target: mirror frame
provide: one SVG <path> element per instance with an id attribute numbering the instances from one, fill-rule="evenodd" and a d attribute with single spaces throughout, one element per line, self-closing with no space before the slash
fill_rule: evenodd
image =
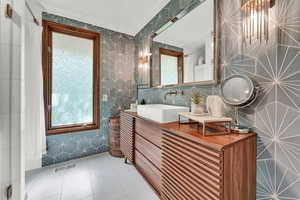
<path id="1" fill-rule="evenodd" d="M 219 6 L 218 0 L 206 0 L 209 1 L 214 1 L 213 17 L 214 27 L 213 35 L 214 47 L 214 70 L 213 80 L 197 82 L 184 83 L 184 66 L 183 69 L 178 74 L 179 77 L 182 77 L 178 84 L 166 85 L 153 86 L 152 83 L 153 82 L 152 71 L 153 56 L 151 56 L 150 61 L 150 71 L 149 69 L 150 77 L 150 88 L 164 88 L 171 87 L 192 86 L 205 86 L 216 85 L 220 83 L 220 30 L 220 17 Z M 150 40 L 151 42 L 151 54 L 153 50 L 152 45 L 153 41 L 156 36 L 155 31 L 151 36 Z M 170 21 L 175 21 L 176 24 L 177 19 L 175 16 L 174 18 L 168 21 L 167 23 Z M 192 10 L 185 14 L 188 15 Z M 184 10 L 180 12 L 187 12 Z M 200 7 L 202 3 L 198 5 Z M 161 26 L 162 28 L 165 24 Z M 159 66 L 159 70 L 160 68 L 162 66 Z M 159 80 L 160 80 L 161 76 L 160 75 Z"/>

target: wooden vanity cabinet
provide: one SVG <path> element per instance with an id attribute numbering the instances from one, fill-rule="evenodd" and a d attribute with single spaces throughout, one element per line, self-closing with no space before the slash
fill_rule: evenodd
<path id="1" fill-rule="evenodd" d="M 162 153 L 161 149 L 162 141 L 162 134 L 161 130 L 155 123 L 151 122 L 141 119 L 136 118 L 135 125 L 135 146 L 134 150 L 135 154 L 135 165 L 138 170 L 142 173 L 145 178 L 153 187 L 160 196 L 161 193 L 161 173 Z"/>
<path id="2" fill-rule="evenodd" d="M 125 158 L 132 162 L 137 169 L 143 176 L 151 185 L 160 196 L 161 192 L 161 173 L 162 153 L 161 149 L 162 143 L 162 132 L 158 125 L 152 122 L 138 118 L 136 115 L 124 112 L 121 112 L 120 123 L 121 121 L 120 130 L 120 137 L 121 139 L 120 144 L 122 153 L 125 155 Z"/>
<path id="3" fill-rule="evenodd" d="M 228 143 L 224 146 L 213 138 L 206 140 L 196 141 L 188 137 L 183 137 L 178 134 L 170 133 L 165 131 L 163 134 L 162 147 L 162 191 L 161 198 L 164 200 L 255 200 L 256 190 L 256 139 L 255 135 L 241 139 L 232 143 Z M 230 136 L 223 136 L 225 140 L 230 139 Z"/>
<path id="4" fill-rule="evenodd" d="M 121 147 L 123 152 L 128 158 L 132 157 L 134 165 L 143 176 L 151 185 L 155 189 L 162 200 L 255 200 L 256 190 L 256 134 L 251 134 L 240 135 L 238 134 L 232 134 L 220 136 L 211 136 L 203 137 L 192 127 L 188 125 L 183 125 L 179 126 L 178 123 L 160 124 L 141 118 L 135 114 L 121 114 L 121 137 L 125 141 L 121 142 Z"/>

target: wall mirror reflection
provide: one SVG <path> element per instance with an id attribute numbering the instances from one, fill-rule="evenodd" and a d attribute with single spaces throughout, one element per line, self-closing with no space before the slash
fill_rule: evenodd
<path id="1" fill-rule="evenodd" d="M 218 51 L 215 41 L 216 36 L 215 9 L 216 4 L 214 0 L 208 0 L 189 11 L 190 12 L 184 11 L 164 25 L 152 35 L 152 45 L 151 50 L 152 54 L 151 71 L 151 81 L 152 87 L 171 86 L 180 84 L 198 84 L 207 85 L 216 83 L 217 74 L 217 62 L 215 58 Z"/>

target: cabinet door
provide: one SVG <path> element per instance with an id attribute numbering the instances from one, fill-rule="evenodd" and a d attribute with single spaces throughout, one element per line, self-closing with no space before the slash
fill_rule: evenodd
<path id="1" fill-rule="evenodd" d="M 135 151 L 135 166 L 146 179 L 154 188 L 160 195 L 161 192 L 161 174 L 159 170 L 147 159 L 140 153 L 137 151 Z"/>
<path id="2" fill-rule="evenodd" d="M 125 113 L 121 113 L 120 122 L 120 148 L 123 154 L 129 161 L 133 162 L 134 160 L 134 123 L 135 119 L 131 116 Z"/>
<path id="3" fill-rule="evenodd" d="M 256 200 L 256 137 L 252 137 L 248 139 L 231 146 L 227 147 L 224 151 L 224 181 L 225 179 L 224 188 L 224 200 L 241 200 L 239 199 L 248 200 Z"/>
<path id="4" fill-rule="evenodd" d="M 162 192 L 162 198 L 165 200 L 218 200 L 222 199 L 222 186 L 223 182 L 222 178 L 223 170 L 223 153 L 206 147 L 200 144 L 178 136 L 171 133 L 163 132 L 162 149 L 162 183 L 163 187 Z"/>
<path id="5" fill-rule="evenodd" d="M 162 139 L 161 129 L 156 125 L 150 122 L 148 122 L 144 120 L 140 119 L 136 119 L 136 130 L 135 130 L 138 134 L 142 136 L 152 143 L 159 147 L 161 147 L 161 143 Z"/>
<path id="6" fill-rule="evenodd" d="M 135 136 L 135 148 L 141 153 L 150 161 L 160 170 L 161 170 L 161 149 L 159 148 L 155 145 L 151 143 L 139 135 L 137 133 Z"/>

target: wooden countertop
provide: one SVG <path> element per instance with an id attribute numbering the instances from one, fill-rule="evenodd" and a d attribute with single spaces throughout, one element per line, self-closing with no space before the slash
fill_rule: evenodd
<path id="1" fill-rule="evenodd" d="M 249 138 L 251 137 L 255 137 L 257 135 L 254 133 L 243 134 L 239 134 L 232 132 L 231 134 L 223 135 L 207 136 L 203 136 L 200 129 L 198 133 L 197 126 L 193 124 L 180 124 L 180 126 L 178 122 L 167 123 L 163 124 L 159 123 L 153 121 L 142 117 L 132 112 L 123 112 L 130 115 L 136 118 L 141 119 L 147 121 L 160 128 L 164 131 L 175 134 L 179 136 L 190 140 L 210 147 L 216 150 L 221 151 L 225 148 L 230 146 L 233 144 Z"/>

